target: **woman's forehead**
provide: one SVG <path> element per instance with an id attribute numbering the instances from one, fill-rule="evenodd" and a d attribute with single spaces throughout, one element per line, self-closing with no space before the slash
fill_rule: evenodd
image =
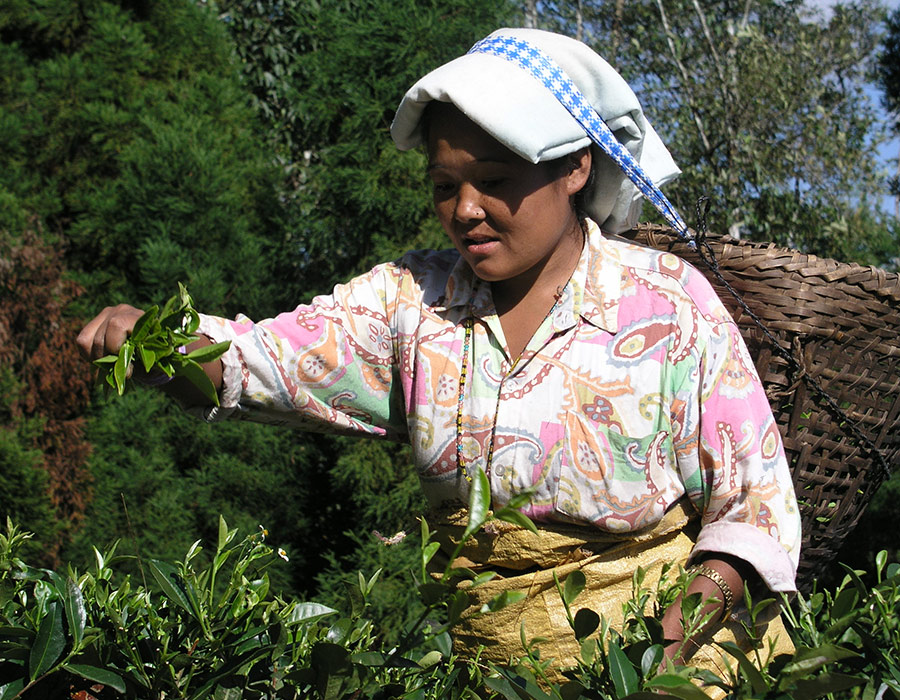
<path id="1" fill-rule="evenodd" d="M 450 103 L 432 102 L 426 111 L 426 122 L 427 151 L 429 158 L 429 167 L 433 166 L 438 154 L 447 150 L 463 150 L 472 155 L 476 160 L 509 163 L 525 162 L 524 160 L 489 134 L 454 105 Z"/>

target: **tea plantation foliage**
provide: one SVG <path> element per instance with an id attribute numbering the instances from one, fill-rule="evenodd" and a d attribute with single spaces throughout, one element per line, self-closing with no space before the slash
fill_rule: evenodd
<path id="1" fill-rule="evenodd" d="M 686 586 L 685 573 L 670 570 L 668 580 L 653 589 L 644 587 L 641 571 L 634 572 L 634 598 L 626 603 L 624 628 L 615 630 L 577 599 L 586 582 L 579 570 L 557 585 L 574 634 L 581 643 L 581 656 L 573 668 L 559 668 L 557 660 L 541 655 L 541 642 L 523 624 L 521 657 L 502 667 L 453 656 L 448 630 L 465 615 L 486 615 L 519 599 L 507 591 L 477 610 L 467 608 L 467 594 L 455 584 L 467 578 L 476 587 L 487 577 L 448 567 L 434 575 L 425 570 L 438 547 L 423 520 L 417 566 L 406 573 L 424 611 L 402 629 L 394 645 L 377 636 L 370 606 L 382 572 L 360 573 L 346 591 L 344 611 L 273 594 L 270 573 L 287 554 L 266 544 L 268 532 L 262 528 L 241 540 L 221 517 L 215 546 L 207 551 L 198 539 L 180 561 L 138 558 L 139 575 L 122 574 L 125 556 L 116 549 L 94 550 L 94 562 L 83 572 L 34 568 L 17 556 L 29 536 L 8 521 L 0 540 L 0 698 L 192 698 L 414 699 L 491 698 L 547 700 L 685 698 L 871 698 L 900 697 L 900 568 L 879 555 L 871 584 L 850 569 L 838 588 L 798 597 L 784 614 L 797 651 L 792 655 L 775 655 L 762 643 L 747 655 L 731 644 L 721 674 L 664 661 L 659 614 Z M 473 489 L 469 532 L 495 518 L 519 522 L 521 515 L 511 507 L 490 515 L 486 477 L 481 489 Z M 701 602 L 689 595 L 683 604 L 686 626 L 697 623 Z M 751 619 L 774 600 L 754 601 L 746 597 Z"/>

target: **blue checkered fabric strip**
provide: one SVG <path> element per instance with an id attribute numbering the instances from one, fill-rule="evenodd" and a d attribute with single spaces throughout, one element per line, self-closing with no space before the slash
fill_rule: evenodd
<path id="1" fill-rule="evenodd" d="M 626 175 L 662 215 L 679 236 L 693 245 L 692 236 L 682 218 L 665 196 L 646 174 L 632 155 L 616 138 L 566 73 L 549 57 L 527 41 L 513 37 L 503 35 L 484 39 L 473 46 L 468 53 L 484 53 L 497 56 L 516 64 L 546 86 L 579 123 L 594 142 L 611 158 L 615 161 Z"/>

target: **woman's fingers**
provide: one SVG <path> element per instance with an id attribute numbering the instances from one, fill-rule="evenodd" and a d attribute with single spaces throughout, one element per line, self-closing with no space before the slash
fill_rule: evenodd
<path id="1" fill-rule="evenodd" d="M 98 359 L 106 355 L 117 353 L 132 330 L 136 322 L 141 316 L 143 312 L 129 305 L 122 304 L 114 307 L 107 307 L 84 327 L 78 336 L 76 342 L 83 356 L 90 361 Z"/>

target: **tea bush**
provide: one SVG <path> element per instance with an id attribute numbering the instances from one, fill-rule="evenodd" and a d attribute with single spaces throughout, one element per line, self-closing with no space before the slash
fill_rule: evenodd
<path id="1" fill-rule="evenodd" d="M 578 571 L 557 585 L 575 635 L 581 642 L 581 657 L 574 668 L 560 669 L 566 679 L 561 685 L 546 680 L 554 660 L 541 658 L 540 640 L 528 640 L 522 630 L 523 656 L 506 668 L 453 656 L 449 632 L 464 615 L 482 615 L 516 602 L 523 594 L 502 594 L 477 611 L 468 611 L 468 596 L 455 582 L 468 577 L 474 587 L 491 578 L 449 565 L 436 575 L 427 570 L 439 548 L 423 519 L 419 561 L 411 574 L 424 612 L 400 634 L 400 642 L 388 646 L 375 633 L 369 602 L 381 574 L 362 575 L 347 592 L 348 615 L 318 603 L 284 599 L 271 590 L 268 568 L 287 552 L 269 547 L 263 527 L 241 540 L 220 516 L 217 543 L 208 551 L 197 540 L 181 561 L 138 560 L 140 577 L 120 573 L 125 557 L 114 546 L 95 553 L 94 565 L 86 572 L 37 569 L 18 557 L 29 536 L 8 520 L 0 540 L 0 700 L 43 698 L 218 698 L 299 698 L 319 700 L 388 699 L 426 700 L 474 698 L 565 700 L 680 698 L 703 700 L 711 697 L 809 699 L 823 697 L 872 699 L 900 698 L 900 568 L 880 554 L 869 584 L 862 572 L 849 570 L 838 588 L 796 597 L 784 614 L 796 648 L 795 654 L 774 656 L 763 645 L 748 657 L 734 646 L 722 645 L 732 656 L 724 678 L 694 667 L 663 663 L 663 639 L 658 619 L 664 607 L 685 589 L 687 576 L 673 570 L 654 591 L 645 587 L 641 570 L 634 573 L 634 597 L 625 603 L 625 622 L 620 632 L 587 608 L 575 609 L 585 578 Z M 534 528 L 517 510 L 516 502 L 492 514 L 486 480 L 475 478 L 470 505 L 469 536 L 495 518 Z M 688 595 L 683 602 L 686 626 L 695 624 L 702 602 Z M 746 597 L 751 618 L 773 600 L 753 601 Z"/>

